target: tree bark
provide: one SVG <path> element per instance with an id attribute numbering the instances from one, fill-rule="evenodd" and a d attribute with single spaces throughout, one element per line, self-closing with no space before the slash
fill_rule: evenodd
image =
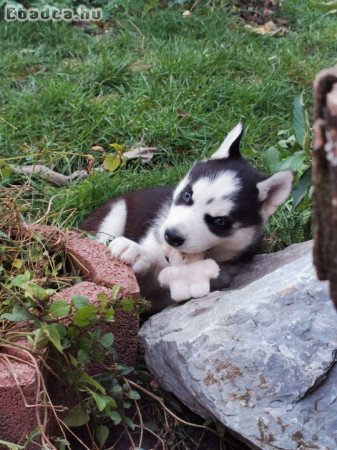
<path id="1" fill-rule="evenodd" d="M 314 262 L 319 280 L 330 280 L 330 295 L 337 308 L 337 68 L 332 68 L 320 72 L 315 79 L 314 88 L 315 118 L 314 127 L 313 160 L 313 169 L 312 173 L 314 190 Z"/>

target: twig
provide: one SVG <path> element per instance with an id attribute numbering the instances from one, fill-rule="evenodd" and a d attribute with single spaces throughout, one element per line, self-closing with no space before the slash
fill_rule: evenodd
<path id="1" fill-rule="evenodd" d="M 194 427 L 204 429 L 211 432 L 217 436 L 219 436 L 217 432 L 211 428 L 204 425 L 201 425 L 190 422 L 184 420 L 179 417 L 165 405 L 164 400 L 160 397 L 154 394 L 150 391 L 134 382 L 130 380 L 126 380 L 123 376 L 123 380 L 128 382 L 135 387 L 154 399 L 155 400 L 161 404 L 161 405 L 167 412 L 170 415 L 176 420 L 181 423 L 185 425 Z"/>
<path id="2" fill-rule="evenodd" d="M 31 165 L 26 165 L 18 166 L 13 164 L 9 164 L 9 166 L 14 172 L 30 176 L 35 175 L 39 175 L 43 179 L 49 182 L 58 186 L 63 186 L 67 185 L 72 181 L 76 179 L 83 179 L 87 178 L 88 174 L 85 170 L 79 170 L 72 173 L 71 175 L 67 176 L 53 170 L 44 165 L 39 164 Z"/>
<path id="3" fill-rule="evenodd" d="M 162 450 L 165 450 L 166 447 L 165 446 L 164 440 L 157 434 L 154 431 L 143 425 L 144 430 L 145 430 L 152 434 L 153 435 L 161 442 L 162 446 Z M 134 424 L 136 428 L 141 428 L 140 425 Z M 107 450 L 109 450 L 108 448 Z"/>
<path id="4" fill-rule="evenodd" d="M 18 128 L 14 126 L 14 125 L 10 123 L 1 116 L 0 115 L 0 120 L 4 122 L 15 130 L 18 130 Z"/>
<path id="5" fill-rule="evenodd" d="M 49 214 L 51 209 L 52 203 L 55 198 L 56 197 L 62 195 L 60 194 L 55 194 L 55 195 L 51 197 L 49 201 L 47 210 L 45 214 L 39 219 L 29 226 L 36 225 L 44 220 Z"/>

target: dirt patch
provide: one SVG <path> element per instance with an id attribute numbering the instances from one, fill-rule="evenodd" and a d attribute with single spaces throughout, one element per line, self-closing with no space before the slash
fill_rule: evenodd
<path id="1" fill-rule="evenodd" d="M 237 5 L 239 9 L 239 14 L 242 19 L 247 23 L 262 25 L 272 20 L 272 21 L 277 23 L 275 16 L 278 9 L 278 4 L 276 0 L 238 0 Z"/>

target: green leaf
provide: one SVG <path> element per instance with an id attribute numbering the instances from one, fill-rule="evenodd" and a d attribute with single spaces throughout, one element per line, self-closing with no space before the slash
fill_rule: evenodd
<path id="1" fill-rule="evenodd" d="M 84 327 L 92 325 L 96 322 L 97 318 L 96 309 L 93 305 L 87 305 L 89 306 L 84 306 L 77 310 L 74 314 L 73 319 L 73 323 L 78 326 L 80 327 Z"/>
<path id="2" fill-rule="evenodd" d="M 121 285 L 116 284 L 116 285 L 113 286 L 111 290 L 112 290 L 112 296 L 113 300 L 116 300 L 118 297 L 121 289 Z"/>
<path id="3" fill-rule="evenodd" d="M 101 448 L 103 447 L 109 435 L 109 429 L 107 426 L 103 425 L 99 425 L 96 430 L 96 436 Z"/>
<path id="4" fill-rule="evenodd" d="M 124 375 L 123 376 L 127 375 L 133 371 L 135 369 L 132 367 L 121 364 L 118 364 L 117 368 L 120 373 L 120 375 Z"/>
<path id="5" fill-rule="evenodd" d="M 127 150 L 129 148 L 124 144 L 112 143 L 108 145 L 116 151 L 116 153 L 121 154 Z"/>
<path id="6" fill-rule="evenodd" d="M 14 322 L 19 322 L 27 320 L 31 320 L 35 317 L 31 314 L 25 309 L 19 305 L 15 304 L 11 313 L 5 313 L 0 316 L 3 320 L 4 319 Z"/>
<path id="7" fill-rule="evenodd" d="M 109 300 L 107 296 L 104 292 L 100 292 L 97 296 L 98 301 L 100 302 L 100 306 L 104 308 L 107 304 Z"/>
<path id="8" fill-rule="evenodd" d="M 133 430 L 135 429 L 135 425 L 129 417 L 125 417 L 125 421 L 129 428 L 131 428 Z"/>
<path id="9" fill-rule="evenodd" d="M 25 289 L 25 296 L 34 300 L 36 299 L 42 301 L 48 299 L 48 294 L 47 294 L 45 289 L 44 289 L 40 286 L 34 283 L 30 282 L 26 286 L 22 286 L 20 287 Z"/>
<path id="10" fill-rule="evenodd" d="M 17 275 L 16 277 L 11 280 L 11 285 L 13 286 L 20 287 L 25 283 L 30 280 L 31 276 L 30 272 L 29 271 L 25 271 L 25 272 L 26 273 Z"/>
<path id="11" fill-rule="evenodd" d="M 104 316 L 107 321 L 114 322 L 115 310 L 112 308 L 110 308 L 105 311 Z"/>
<path id="12" fill-rule="evenodd" d="M 147 1 L 144 5 L 144 12 L 148 12 L 159 7 L 160 5 L 160 4 L 159 0 L 147 0 Z"/>
<path id="13" fill-rule="evenodd" d="M 304 198 L 312 184 L 311 179 L 311 167 L 310 167 L 301 175 L 300 179 L 293 192 L 293 202 L 292 209 L 294 210 L 300 203 Z"/>
<path id="14" fill-rule="evenodd" d="M 89 362 L 90 358 L 88 352 L 87 352 L 83 349 L 79 349 L 76 356 L 77 360 L 80 364 L 85 365 Z"/>
<path id="15" fill-rule="evenodd" d="M 105 348 L 110 348 L 112 345 L 114 341 L 114 337 L 113 333 L 105 333 L 100 340 L 101 345 Z"/>
<path id="16" fill-rule="evenodd" d="M 0 439 L 0 445 L 2 445 L 6 447 L 10 450 L 18 450 L 23 449 L 26 447 L 16 444 L 3 440 Z"/>
<path id="17" fill-rule="evenodd" d="M 298 144 L 304 149 L 306 141 L 308 138 L 308 128 L 306 122 L 305 112 L 304 109 L 303 92 L 298 96 L 296 97 L 293 103 L 292 108 L 292 125 L 294 132 L 295 138 Z"/>
<path id="18" fill-rule="evenodd" d="M 129 395 L 128 394 L 129 398 L 129 399 L 136 400 L 140 400 L 141 396 L 140 395 L 137 391 L 133 390 L 130 390 Z"/>
<path id="19" fill-rule="evenodd" d="M 79 404 L 72 408 L 68 413 L 64 419 L 65 424 L 70 427 L 77 427 L 85 425 L 89 421 L 89 417 L 88 415 L 81 405 Z"/>
<path id="20" fill-rule="evenodd" d="M 34 342 L 36 348 L 42 348 L 46 346 L 49 342 L 49 339 L 41 328 L 39 328 L 35 330 L 34 329 L 33 333 L 35 337 Z"/>
<path id="21" fill-rule="evenodd" d="M 58 351 L 62 353 L 63 352 L 63 348 L 61 342 L 59 331 L 56 325 L 54 324 L 49 324 L 41 323 L 41 328 L 49 340 L 55 347 Z"/>
<path id="22" fill-rule="evenodd" d="M 0 161 L 0 178 L 3 179 L 9 178 L 12 175 L 13 171 L 10 167 L 5 161 L 1 160 Z"/>
<path id="23" fill-rule="evenodd" d="M 50 314 L 55 317 L 63 317 L 69 314 L 71 309 L 69 305 L 66 301 L 62 300 L 57 300 L 59 301 L 55 301 L 49 308 L 49 314 Z"/>
<path id="24" fill-rule="evenodd" d="M 120 304 L 122 311 L 129 312 L 133 311 L 134 307 L 134 300 L 131 298 L 123 298 L 120 303 Z"/>
<path id="25" fill-rule="evenodd" d="M 103 386 L 99 383 L 93 378 L 86 374 L 83 374 L 80 379 L 80 381 L 88 384 L 94 387 L 98 390 L 103 394 L 107 393 L 106 392 Z"/>
<path id="26" fill-rule="evenodd" d="M 95 402 L 100 413 L 101 412 L 102 412 L 107 405 L 109 405 L 111 400 L 113 400 L 112 398 L 104 395 L 99 394 L 95 392 L 88 388 L 85 388 L 86 391 L 91 395 Z"/>
<path id="27" fill-rule="evenodd" d="M 271 173 L 275 171 L 278 164 L 279 164 L 280 160 L 280 154 L 279 150 L 275 147 L 269 147 L 263 154 L 263 163 L 267 171 L 271 172 Z"/>
<path id="28" fill-rule="evenodd" d="M 120 166 L 121 162 L 120 157 L 116 155 L 110 153 L 105 156 L 103 163 L 104 168 L 110 172 L 113 172 Z"/>
<path id="29" fill-rule="evenodd" d="M 117 412 L 115 411 L 111 411 L 109 414 L 109 416 L 112 420 L 114 423 L 114 425 L 119 425 L 117 424 L 121 423 L 122 419 L 121 415 Z"/>
<path id="30" fill-rule="evenodd" d="M 86 297 L 78 295 L 73 295 L 71 299 L 72 303 L 76 308 L 80 308 L 84 306 L 90 305 L 90 300 Z"/>
<path id="31" fill-rule="evenodd" d="M 12 263 L 12 267 L 14 267 L 18 269 L 22 269 L 21 268 L 23 264 L 23 260 L 21 259 L 14 259 L 14 261 Z"/>
<path id="32" fill-rule="evenodd" d="M 70 444 L 68 440 L 63 438 L 54 438 L 56 444 L 57 442 L 58 446 L 58 450 L 65 450 L 70 448 Z"/>
<path id="33" fill-rule="evenodd" d="M 304 167 L 307 157 L 306 153 L 301 150 L 294 153 L 289 157 L 281 161 L 280 163 L 277 167 L 277 171 L 285 170 L 289 170 L 298 171 Z"/>

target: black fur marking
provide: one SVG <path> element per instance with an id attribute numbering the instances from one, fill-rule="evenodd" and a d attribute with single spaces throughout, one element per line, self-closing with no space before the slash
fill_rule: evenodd
<path id="1" fill-rule="evenodd" d="M 224 221 L 224 225 L 217 225 L 215 221 L 219 217 L 213 217 L 208 214 L 207 213 L 204 217 L 205 222 L 207 225 L 210 231 L 214 234 L 221 237 L 226 237 L 230 235 L 231 234 L 233 221 L 232 220 L 229 216 L 223 216 Z"/>
<path id="2" fill-rule="evenodd" d="M 228 152 L 229 156 L 229 158 L 242 158 L 240 151 L 240 142 L 242 137 L 244 133 L 244 129 L 242 125 L 242 130 L 240 134 L 236 139 L 231 145 Z"/>
<path id="3" fill-rule="evenodd" d="M 126 227 L 123 236 L 137 242 L 142 238 L 153 223 L 161 209 L 167 204 L 171 202 L 174 189 L 172 186 L 166 186 L 127 193 L 121 196 L 111 199 L 93 212 L 80 226 L 80 228 L 93 233 L 97 233 L 102 222 L 109 212 L 114 204 L 121 200 L 125 200 L 127 209 Z"/>
<path id="4" fill-rule="evenodd" d="M 205 203 L 208 205 L 214 202 L 214 198 L 212 198 L 210 199 Z"/>
<path id="5" fill-rule="evenodd" d="M 190 184 L 187 184 L 181 191 L 175 201 L 175 205 L 182 205 L 189 206 L 193 205 L 193 193 L 192 188 Z M 189 201 L 184 200 L 183 195 L 187 192 L 191 194 L 191 197 Z"/>
<path id="6" fill-rule="evenodd" d="M 232 159 L 225 158 L 221 159 L 215 159 L 196 163 L 191 170 L 189 174 L 189 181 L 192 186 L 196 182 L 201 178 L 205 178 L 214 179 L 223 174 L 227 171 L 231 171 L 235 173 L 240 182 L 240 188 L 230 196 L 225 196 L 226 199 L 230 198 L 234 204 L 233 208 L 230 213 L 230 217 L 233 222 L 239 222 L 242 227 L 262 224 L 262 220 L 260 212 L 261 207 L 261 203 L 258 198 L 258 194 L 257 183 L 266 179 L 267 177 L 257 171 L 245 160 L 241 158 Z"/>

